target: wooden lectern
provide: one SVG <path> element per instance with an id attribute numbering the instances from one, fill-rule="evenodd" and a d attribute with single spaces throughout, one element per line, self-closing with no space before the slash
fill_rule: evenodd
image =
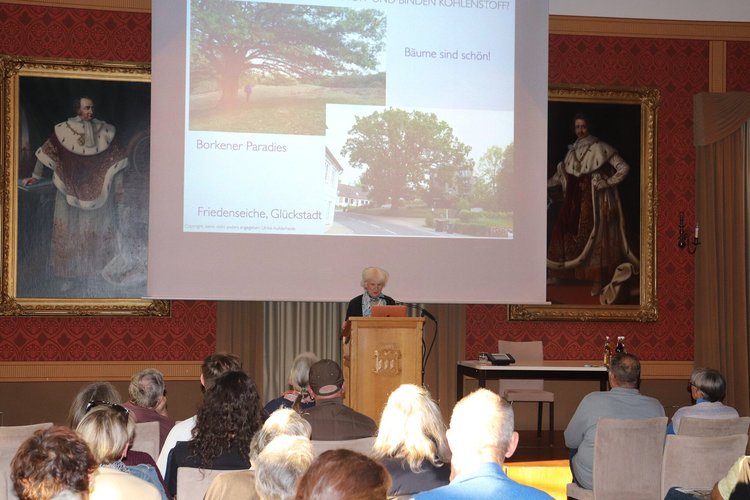
<path id="1" fill-rule="evenodd" d="M 346 386 L 344 404 L 372 418 L 378 423 L 383 409 L 391 392 L 406 382 L 421 386 L 422 336 L 424 317 L 385 317 L 381 318 L 359 317 L 351 317 L 342 337 L 342 365 Z"/>

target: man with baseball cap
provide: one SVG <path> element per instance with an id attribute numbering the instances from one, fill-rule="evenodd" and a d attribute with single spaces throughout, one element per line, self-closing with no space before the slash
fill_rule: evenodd
<path id="1" fill-rule="evenodd" d="M 369 417 L 353 410 L 343 404 L 343 397 L 345 389 L 343 373 L 338 363 L 329 359 L 322 359 L 311 366 L 309 373 L 309 392 L 315 401 L 315 406 L 306 411 L 303 416 L 312 425 L 312 432 L 311 439 L 327 441 L 336 440 L 348 440 L 374 436 L 378 430 L 374 421 Z"/>

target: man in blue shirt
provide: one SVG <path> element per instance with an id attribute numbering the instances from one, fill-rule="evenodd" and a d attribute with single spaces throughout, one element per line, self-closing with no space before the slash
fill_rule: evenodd
<path id="1" fill-rule="evenodd" d="M 566 446 L 571 449 L 571 466 L 574 481 L 585 489 L 593 489 L 593 454 L 597 423 L 600 418 L 639 419 L 661 417 L 665 415 L 664 408 L 657 399 L 642 395 L 638 389 L 640 381 L 640 361 L 634 354 L 620 353 L 611 358 L 608 377 L 611 390 L 606 392 L 598 391 L 584 397 L 570 421 L 564 433 Z"/>
<path id="2" fill-rule="evenodd" d="M 416 499 L 469 499 L 474 500 L 504 498 L 521 498 L 531 500 L 550 500 L 551 496 L 537 489 L 517 483 L 506 476 L 502 469 L 504 459 L 512 456 L 518 444 L 519 435 L 514 430 L 514 415 L 511 405 L 495 393 L 485 389 L 479 389 L 459 401 L 454 408 L 447 434 L 447 438 L 452 454 L 451 466 L 452 471 L 450 484 L 416 495 Z"/>

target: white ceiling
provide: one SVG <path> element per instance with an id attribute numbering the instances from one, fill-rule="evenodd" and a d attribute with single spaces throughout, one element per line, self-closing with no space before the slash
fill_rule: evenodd
<path id="1" fill-rule="evenodd" d="M 684 20 L 750 22 L 750 0 L 599 0 L 549 0 L 550 14 L 555 15 L 609 17 L 645 19 L 661 19 Z"/>

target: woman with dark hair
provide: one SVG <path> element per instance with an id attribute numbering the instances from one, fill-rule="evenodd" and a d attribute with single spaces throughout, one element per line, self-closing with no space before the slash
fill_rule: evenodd
<path id="1" fill-rule="evenodd" d="M 187 467 L 222 470 L 237 470 L 250 468 L 249 453 L 251 441 L 254 435 L 263 425 L 264 415 L 255 382 L 243 371 L 230 371 L 220 376 L 206 393 L 196 416 L 196 424 L 192 432 L 192 440 L 178 442 L 169 454 L 165 478 L 169 490 L 172 495 L 176 494 L 178 467 Z"/>
<path id="2" fill-rule="evenodd" d="M 115 386 L 108 382 L 98 381 L 89 384 L 81 388 L 74 399 L 70 407 L 66 424 L 70 429 L 75 429 L 86 414 L 89 407 L 89 402 L 94 401 L 104 401 L 118 404 L 122 403 L 120 395 Z"/>

